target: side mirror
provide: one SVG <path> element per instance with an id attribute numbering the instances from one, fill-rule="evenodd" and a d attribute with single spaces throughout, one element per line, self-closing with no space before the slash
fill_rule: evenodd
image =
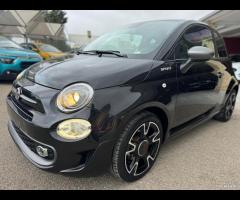
<path id="1" fill-rule="evenodd" d="M 208 48 L 200 46 L 197 46 L 193 47 L 188 50 L 188 54 L 189 58 L 186 63 L 182 64 L 180 67 L 180 69 L 182 73 L 186 73 L 190 68 L 193 62 L 203 62 L 209 60 L 213 57 L 214 53 L 214 51 Z"/>
<path id="2" fill-rule="evenodd" d="M 189 58 L 193 61 L 206 61 L 212 58 L 214 54 L 214 51 L 208 48 L 200 46 L 197 46 L 190 48 L 188 51 Z"/>

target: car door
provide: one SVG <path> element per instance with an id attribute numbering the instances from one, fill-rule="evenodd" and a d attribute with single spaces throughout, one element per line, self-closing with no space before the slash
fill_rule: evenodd
<path id="1" fill-rule="evenodd" d="M 234 74 L 232 66 L 232 62 L 228 55 L 224 40 L 223 39 L 217 32 L 218 31 L 213 30 L 214 40 L 215 40 L 216 54 L 217 52 L 216 56 L 215 61 L 218 62 L 218 66 L 220 69 L 222 75 L 219 86 L 219 94 L 217 100 L 219 104 L 222 104 L 224 101 L 227 90 L 230 83 Z"/>
<path id="2" fill-rule="evenodd" d="M 177 43 L 175 50 L 175 56 L 177 72 L 178 84 L 178 93 L 176 101 L 175 115 L 174 126 L 176 127 L 196 118 L 211 111 L 216 107 L 218 103 L 216 100 L 218 97 L 220 90 L 220 85 L 219 85 L 222 74 L 221 70 L 221 66 L 219 66 L 219 62 L 214 60 L 216 56 L 215 46 L 211 30 L 207 26 L 201 25 L 193 25 L 187 29 Z M 191 68 L 185 73 L 181 73 L 180 66 L 186 62 L 189 58 L 187 53 L 189 49 L 194 46 L 203 46 L 212 49 L 214 52 L 214 58 L 206 62 L 193 62 Z"/>

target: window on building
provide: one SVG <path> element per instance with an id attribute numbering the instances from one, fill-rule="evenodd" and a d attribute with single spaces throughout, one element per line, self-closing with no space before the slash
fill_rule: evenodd
<path id="1" fill-rule="evenodd" d="M 227 52 L 226 50 L 224 41 L 220 35 L 215 31 L 214 32 L 214 36 L 216 44 L 216 46 L 219 58 L 220 57 L 227 57 Z"/>

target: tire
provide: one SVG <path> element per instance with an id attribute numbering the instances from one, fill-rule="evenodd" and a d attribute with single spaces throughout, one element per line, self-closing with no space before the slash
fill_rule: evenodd
<path id="1" fill-rule="evenodd" d="M 142 112 L 129 121 L 126 125 L 115 146 L 113 152 L 112 163 L 111 170 L 114 176 L 119 178 L 125 181 L 130 182 L 135 181 L 141 178 L 150 170 L 154 163 L 156 159 L 159 152 L 160 147 L 163 134 L 162 125 L 160 121 L 157 116 L 150 112 Z"/>
<path id="2" fill-rule="evenodd" d="M 237 93 L 236 90 L 233 90 L 230 94 L 224 106 L 218 114 L 214 116 L 214 119 L 218 121 L 225 122 L 229 121 L 230 120 L 235 107 Z"/>

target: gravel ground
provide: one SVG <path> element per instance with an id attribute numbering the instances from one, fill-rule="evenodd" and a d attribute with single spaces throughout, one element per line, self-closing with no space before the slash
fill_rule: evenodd
<path id="1" fill-rule="evenodd" d="M 0 142 L 0 189 L 94 189 L 240 189 L 240 130 L 240 125 L 239 121 L 240 117 L 240 105 L 239 98 L 232 119 L 227 123 L 222 123 L 212 120 L 179 137 L 163 146 L 156 162 L 153 168 L 145 177 L 138 181 L 133 183 L 127 183 L 117 180 L 108 173 L 97 177 L 71 177 L 54 174 L 43 171 L 35 167 L 27 160 L 24 157 L 16 147 L 9 134 L 7 128 L 8 117 L 5 102 L 6 95 L 11 90 L 11 83 L 0 83 Z"/>

